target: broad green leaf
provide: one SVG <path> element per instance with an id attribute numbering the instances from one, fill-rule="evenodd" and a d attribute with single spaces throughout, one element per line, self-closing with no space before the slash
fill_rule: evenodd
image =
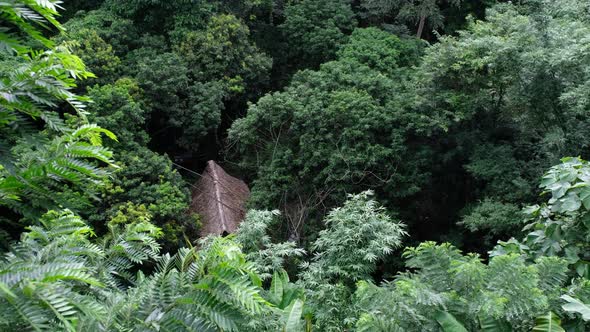
<path id="1" fill-rule="evenodd" d="M 442 328 L 444 332 L 467 332 L 467 330 L 454 316 L 447 312 L 439 310 L 436 314 L 435 318 Z"/>
<path id="2" fill-rule="evenodd" d="M 587 187 L 582 188 L 579 194 L 580 199 L 581 199 L 584 206 L 587 210 L 590 210 L 590 187 L 586 186 Z"/>
<path id="3" fill-rule="evenodd" d="M 566 332 L 561 326 L 561 320 L 552 312 L 550 312 L 545 315 L 538 317 L 535 321 L 535 325 L 532 331 L 535 332 Z"/>
<path id="4" fill-rule="evenodd" d="M 540 206 L 537 204 L 529 206 L 528 206 L 523 209 L 522 211 L 524 214 L 531 215 L 537 215 L 540 210 Z"/>
<path id="5" fill-rule="evenodd" d="M 270 290 L 272 294 L 276 297 L 276 299 L 280 302 L 281 299 L 283 295 L 283 290 L 284 288 L 282 280 L 282 276 L 280 272 L 276 270 L 273 274 L 273 278 L 272 278 Z"/>
<path id="6" fill-rule="evenodd" d="M 550 189 L 552 193 L 552 198 L 554 199 L 558 199 L 564 196 L 568 190 L 571 186 L 572 185 L 568 182 L 559 182 L 550 186 L 548 189 Z"/>
<path id="7" fill-rule="evenodd" d="M 489 316 L 480 315 L 479 320 L 480 324 L 481 332 L 511 332 L 512 330 L 511 326 L 507 322 L 495 319 Z"/>
<path id="8" fill-rule="evenodd" d="M 283 331 L 286 332 L 296 332 L 301 331 L 301 325 L 302 321 L 301 318 L 303 310 L 303 301 L 300 299 L 298 299 L 293 302 L 285 309 L 284 313 L 285 325 Z"/>
<path id="9" fill-rule="evenodd" d="M 553 184 L 557 181 L 557 179 L 553 174 L 544 175 L 540 183 L 540 187 L 542 187 L 544 188 L 549 186 Z"/>
<path id="10" fill-rule="evenodd" d="M 575 265 L 575 269 L 578 275 L 582 277 L 588 277 L 590 274 L 590 264 L 587 263 L 589 262 L 583 261 L 578 261 Z"/>
<path id="11" fill-rule="evenodd" d="M 577 195 L 573 193 L 569 193 L 563 200 L 560 211 L 572 212 L 578 210 L 581 206 L 582 203 Z"/>
<path id="12" fill-rule="evenodd" d="M 565 258 L 570 264 L 574 264 L 579 261 L 579 248 L 574 246 L 568 246 L 567 248 L 566 246 L 564 250 L 565 254 Z"/>
<path id="13" fill-rule="evenodd" d="M 562 305 L 563 310 L 572 313 L 577 313 L 581 314 L 584 321 L 590 321 L 590 307 L 586 304 L 568 295 L 562 295 L 561 298 L 569 303 Z"/>

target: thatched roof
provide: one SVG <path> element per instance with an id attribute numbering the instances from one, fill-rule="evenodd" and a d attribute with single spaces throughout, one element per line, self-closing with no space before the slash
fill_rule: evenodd
<path id="1" fill-rule="evenodd" d="M 202 227 L 200 232 L 201 236 L 214 235 L 222 235 L 225 233 L 233 233 L 243 219 L 246 213 L 245 203 L 250 194 L 248 186 L 242 181 L 229 175 L 217 164 L 211 160 L 208 163 L 200 178 L 195 185 L 192 194 L 191 212 L 197 212 L 201 217 Z"/>

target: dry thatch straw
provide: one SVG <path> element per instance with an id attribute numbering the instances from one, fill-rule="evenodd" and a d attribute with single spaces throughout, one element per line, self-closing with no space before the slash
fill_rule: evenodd
<path id="1" fill-rule="evenodd" d="M 246 212 L 245 204 L 250 194 L 248 186 L 242 181 L 229 175 L 214 161 L 210 160 L 200 178 L 195 185 L 192 193 L 191 212 L 198 213 L 201 217 L 202 227 L 200 233 L 201 236 L 213 235 L 222 235 L 235 232 L 240 222 L 244 219 Z"/>

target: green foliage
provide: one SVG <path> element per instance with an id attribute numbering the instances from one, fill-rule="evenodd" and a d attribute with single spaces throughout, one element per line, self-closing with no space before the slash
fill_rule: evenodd
<path id="1" fill-rule="evenodd" d="M 136 206 L 131 203 L 120 207 L 118 213 L 107 222 L 108 233 L 100 239 L 101 244 L 106 255 L 109 259 L 104 265 L 97 269 L 105 284 L 111 287 L 124 288 L 124 283 L 132 283 L 136 281 L 132 271 L 136 264 L 140 264 L 145 261 L 152 261 L 159 257 L 160 245 L 155 240 L 162 236 L 162 231 L 150 222 L 151 215 L 143 205 Z"/>
<path id="2" fill-rule="evenodd" d="M 42 119 L 54 130 L 60 131 L 63 126 L 59 121 L 56 116 L 44 108 L 49 106 L 55 108 L 59 102 L 66 102 L 79 114 L 83 113 L 85 98 L 75 94 L 70 90 L 76 86 L 75 79 L 93 77 L 93 73 L 87 72 L 83 62 L 77 57 L 71 54 L 66 44 L 50 50 L 35 52 L 14 59 L 18 64 L 10 69 L 2 72 L 2 98 L 0 106 L 2 107 L 2 120 L 0 124 L 5 127 L 12 122 L 17 120 L 19 115 Z"/>
<path id="3" fill-rule="evenodd" d="M 23 234 L 20 242 L 11 248 L 0 261 L 0 284 L 2 288 L 0 299 L 1 307 L 0 326 L 28 330 L 54 330 L 58 328 L 68 331 L 75 331 L 80 319 L 104 319 L 108 311 L 107 305 L 100 300 L 101 289 L 109 284 L 102 271 L 107 270 L 110 276 L 123 277 L 128 269 L 116 264 L 124 260 L 140 264 L 138 253 L 144 250 L 153 251 L 159 249 L 150 236 L 138 236 L 137 230 L 129 227 L 122 231 L 107 250 L 89 241 L 89 237 L 93 235 L 92 229 L 70 211 L 61 212 L 50 211 L 39 220 L 40 225 L 30 227 L 29 231 Z M 124 251 L 117 248 L 133 242 L 133 246 Z"/>
<path id="4" fill-rule="evenodd" d="M 588 59 L 586 50 L 578 40 L 588 33 L 587 13 L 582 10 L 574 13 L 571 8 L 585 8 L 581 2 L 571 3 L 567 1 L 542 1 L 518 5 L 514 3 L 497 5 L 487 11 L 486 20 L 470 20 L 467 28 L 456 36 L 444 36 L 435 44 L 428 48 L 418 71 L 415 75 L 418 99 L 417 106 L 439 120 L 446 133 L 437 136 L 442 140 L 440 160 L 442 174 L 448 174 L 450 169 L 466 170 L 470 176 L 449 184 L 464 190 L 467 198 L 457 195 L 457 201 L 484 201 L 486 197 L 504 204 L 519 204 L 536 201 L 535 183 L 542 172 L 564 155 L 577 155 L 586 150 L 584 138 L 580 135 L 588 126 L 575 101 L 586 100 L 579 92 L 587 81 L 585 70 Z"/>
<path id="5" fill-rule="evenodd" d="M 88 202 L 90 185 L 104 179 L 110 173 L 104 165 L 113 165 L 110 151 L 102 146 L 101 134 L 115 140 L 115 135 L 108 130 L 87 123 L 84 110 L 87 99 L 72 92 L 76 79 L 94 77 L 85 68 L 84 63 L 70 52 L 66 45 L 55 46 L 45 38 L 36 27 L 50 25 L 61 28 L 55 19 L 57 1 L 17 1 L 3 4 L 0 8 L 4 23 L 12 27 L 0 31 L 0 42 L 4 46 L 24 53 L 14 54 L 6 49 L 2 50 L 3 69 L 0 76 L 0 205 L 6 206 L 17 213 L 31 218 L 60 205 L 66 207 L 79 208 Z M 76 128 L 66 124 L 60 115 L 59 105 L 67 105 L 80 121 Z M 23 47 L 26 39 L 20 37 L 19 33 L 37 40 L 50 49 L 33 50 Z"/>
<path id="6" fill-rule="evenodd" d="M 537 178 L 533 178 L 527 172 L 534 171 L 526 162 L 518 159 L 516 148 L 509 145 L 502 144 L 498 145 L 486 143 L 479 146 L 475 147 L 470 157 L 470 161 L 464 165 L 465 170 L 477 181 L 486 185 L 481 188 L 482 195 L 504 201 L 516 202 L 524 200 L 530 200 Z"/>
<path id="7" fill-rule="evenodd" d="M 151 114 L 158 115 L 156 119 L 161 121 L 163 126 L 171 126 L 178 131 L 178 144 L 187 149 L 195 151 L 198 147 L 198 140 L 214 130 L 219 126 L 221 119 L 222 102 L 225 95 L 224 85 L 215 81 L 203 83 L 197 82 L 193 84 L 189 78 L 188 68 L 181 56 L 174 53 L 165 53 L 141 59 L 136 78 L 144 92 L 145 103 Z"/>
<path id="8" fill-rule="evenodd" d="M 586 254 L 589 250 L 588 245 L 589 228 L 586 223 L 590 215 L 588 210 L 590 201 L 586 198 L 590 192 L 588 188 L 590 177 L 590 167 L 587 162 L 578 158 L 563 158 L 561 164 L 553 167 L 543 176 L 540 186 L 546 193 L 551 193 L 551 197 L 546 204 L 529 206 L 525 211 L 529 216 L 529 222 L 524 229 L 528 233 L 523 241 L 523 251 L 532 258 L 544 256 L 558 256 L 566 259 L 577 274 L 586 278 L 590 275 L 587 266 Z M 507 251 L 514 251 L 509 243 L 502 243 L 491 253 L 496 254 Z"/>
<path id="9" fill-rule="evenodd" d="M 284 268 L 287 259 L 300 257 L 306 252 L 302 249 L 297 247 L 295 243 L 291 241 L 290 242 L 274 243 L 269 234 L 269 227 L 277 224 L 278 211 L 264 211 L 250 210 L 240 225 L 236 233 L 235 241 L 241 245 L 248 261 L 253 262 L 262 279 L 270 278 L 275 272 Z"/>
<path id="10" fill-rule="evenodd" d="M 452 315 L 446 312 L 442 311 L 438 311 L 436 315 L 436 319 L 439 324 L 440 324 L 444 332 L 467 332 L 467 331 L 463 326 L 463 325 L 456 320 Z"/>
<path id="11" fill-rule="evenodd" d="M 420 25 L 425 23 L 420 23 L 421 21 L 426 20 L 431 28 L 435 29 L 443 26 L 443 19 L 440 7 L 441 2 L 456 6 L 460 4 L 462 0 L 447 0 L 443 1 L 437 0 L 428 0 L 414 1 L 403 0 L 398 2 L 399 10 L 397 17 L 401 20 L 410 23 L 418 24 L 417 36 L 420 37 L 422 32 Z"/>
<path id="12" fill-rule="evenodd" d="M 114 139 L 116 138 L 111 132 L 95 125 L 83 125 L 73 131 L 69 130 L 60 136 L 52 138 L 42 135 L 34 135 L 30 138 L 37 143 L 31 146 L 20 144 L 14 147 L 6 157 L 4 165 L 0 170 L 0 203 L 27 217 L 32 217 L 47 210 L 59 206 L 79 208 L 89 203 L 89 197 L 84 195 L 92 192 L 95 185 L 105 179 L 109 172 L 103 168 L 98 167 L 94 162 L 98 161 L 114 166 L 111 159 L 112 153 L 100 145 L 100 138 L 103 133 Z"/>
<path id="13" fill-rule="evenodd" d="M 175 255 L 158 255 L 159 247 L 155 240 L 161 231 L 149 222 L 149 214 L 140 206 L 138 212 L 131 212 L 130 205 L 128 210 L 109 221 L 109 234 L 100 240 L 98 245 L 88 240 L 93 230 L 69 211 L 49 213 L 40 220 L 41 226 L 33 226 L 0 262 L 0 313 L 0 327 L 21 329 L 77 331 L 80 327 L 92 330 L 127 330 L 132 329 L 157 330 L 161 327 L 170 331 L 237 331 L 249 325 L 251 320 L 271 311 L 272 307 L 261 295 L 260 280 L 253 265 L 246 261 L 237 244 L 228 239 L 217 238 L 205 244 L 201 250 L 182 249 Z M 144 262 L 158 260 L 156 271 L 152 276 L 131 273 L 131 269 Z M 292 324 L 296 315 L 293 306 L 302 304 L 299 296 L 285 311 L 291 319 L 285 322 Z"/>
<path id="14" fill-rule="evenodd" d="M 406 197 L 417 192 L 422 184 L 427 182 L 427 175 L 420 172 L 420 166 L 427 162 L 429 149 L 423 145 L 410 146 L 409 139 L 416 127 L 424 130 L 432 125 L 427 117 L 401 110 L 407 102 L 393 91 L 402 90 L 404 82 L 385 75 L 395 70 L 386 63 L 373 63 L 354 50 L 360 45 L 374 43 L 376 49 L 385 49 L 390 45 L 396 45 L 402 58 L 402 53 L 411 48 L 397 38 L 371 30 L 353 35 L 350 46 L 343 49 L 340 60 L 323 64 L 318 71 L 300 71 L 284 91 L 266 95 L 250 106 L 246 117 L 236 120 L 229 131 L 230 146 L 241 158 L 241 166 L 257 175 L 253 183 L 252 201 L 255 206 L 279 206 L 289 222 L 289 230 L 291 237 L 298 240 L 303 230 L 303 221 L 315 212 L 315 208 L 329 202 L 330 207 L 341 202 L 346 193 L 376 188 L 393 198 Z M 388 70 L 384 74 L 362 63 Z"/>
<path id="15" fill-rule="evenodd" d="M 72 52 L 79 56 L 85 64 L 97 77 L 87 81 L 85 85 L 104 84 L 115 80 L 121 69 L 121 60 L 115 53 L 112 46 L 103 40 L 97 31 L 88 29 L 82 29 L 68 34 L 68 41 L 72 46 Z"/>
<path id="16" fill-rule="evenodd" d="M 356 281 L 369 278 L 379 260 L 391 253 L 401 244 L 401 238 L 406 235 L 403 225 L 398 221 L 393 220 L 377 202 L 371 199 L 372 192 L 365 192 L 361 194 L 350 196 L 341 208 L 333 209 L 324 220 L 327 228 L 319 233 L 318 238 L 313 244 L 314 257 L 302 277 L 307 283 L 316 284 L 323 280 L 337 280 L 343 282 Z"/>
<path id="17" fill-rule="evenodd" d="M 169 108 L 172 109 L 180 106 L 182 93 L 181 91 L 187 88 L 189 83 L 186 65 L 180 56 L 173 53 L 163 53 L 152 57 L 142 58 L 136 76 L 136 78 L 144 92 L 144 96 L 149 102 L 148 106 L 152 109 L 160 111 L 164 111 Z"/>
<path id="18" fill-rule="evenodd" d="M 263 317 L 255 320 L 252 329 L 258 331 L 272 331 L 295 332 L 304 331 L 304 325 L 308 322 L 307 318 L 303 319 L 305 297 L 303 288 L 290 282 L 288 274 L 283 270 L 273 272 L 270 288 L 264 292 L 264 297 L 274 306 L 272 311 L 269 312 L 267 317 Z"/>
<path id="19" fill-rule="evenodd" d="M 580 157 L 563 159 L 536 183 L 545 169 L 563 155 L 587 155 L 590 61 L 590 5 L 584 0 L 531 0 L 498 4 L 482 12 L 493 1 L 463 2 L 458 0 L 190 0 L 68 1 L 73 7 L 63 28 L 55 19 L 60 2 L 54 0 L 12 1 L 0 3 L 0 238 L 7 252 L 0 256 L 0 330 L 81 331 L 587 331 L 590 315 L 590 165 Z M 252 185 L 251 207 L 281 211 L 250 210 L 235 235 L 197 240 L 198 216 L 189 215 L 190 191 L 164 151 L 189 169 L 209 159 L 226 158 L 226 165 Z M 407 229 L 372 198 L 372 188 L 381 202 L 398 213 L 415 235 L 399 259 L 395 254 Z M 488 257 L 462 253 L 462 250 L 487 251 L 490 243 L 502 239 Z M 451 238 L 462 247 L 422 240 Z M 176 249 L 185 244 L 196 247 L 160 255 L 161 248 Z M 416 25 L 416 35 L 437 43 L 430 44 L 408 36 Z M 229 127 L 228 151 L 218 151 Z M 452 35 L 439 35 L 465 25 L 465 30 Z M 518 207 L 529 204 L 522 222 Z M 466 234 L 454 226 L 458 222 L 474 234 Z M 8 245 L 29 224 L 18 242 Z M 78 215 L 89 218 L 94 231 Z"/>
<path id="20" fill-rule="evenodd" d="M 233 15 L 216 15 L 211 17 L 204 30 L 184 31 L 173 49 L 180 58 L 171 60 L 178 69 L 178 73 L 167 73 L 175 86 L 168 91 L 158 91 L 152 100 L 161 100 L 161 96 L 166 93 L 179 101 L 171 101 L 171 105 L 155 107 L 169 113 L 169 123 L 182 131 L 177 144 L 188 150 L 196 150 L 198 141 L 219 127 L 224 109 L 223 102 L 243 95 L 252 96 L 256 90 L 262 87 L 267 80 L 272 60 L 258 49 L 249 39 L 250 31 L 244 23 Z M 160 72 L 154 72 L 155 76 L 138 75 L 138 79 L 142 82 L 147 78 L 153 77 L 158 89 L 165 88 L 161 81 L 162 77 Z M 141 68 L 147 70 L 159 64 L 149 63 Z M 235 116 L 227 110 L 226 116 Z M 185 64 L 183 69 L 179 68 L 181 63 Z M 160 69 L 167 72 L 167 66 Z M 151 91 L 151 86 L 145 86 Z"/>
<path id="21" fill-rule="evenodd" d="M 184 34 L 178 46 L 177 51 L 186 61 L 191 73 L 195 80 L 202 81 L 221 78 L 229 83 L 233 81 L 242 82 L 248 86 L 260 84 L 265 80 L 271 65 L 272 61 L 253 44 L 249 40 L 250 31 L 246 25 L 233 15 L 218 15 L 212 17 L 206 29 L 199 31 L 192 31 Z M 229 91 L 239 91 L 245 88 L 238 86 L 228 86 Z"/>
<path id="22" fill-rule="evenodd" d="M 56 20 L 57 10 L 61 1 L 57 0 L 17 0 L 15 1 L 3 2 L 0 8 L 2 15 L 2 29 L 0 32 L 0 52 L 5 53 L 27 53 L 30 49 L 30 45 L 28 39 L 39 43 L 48 48 L 53 48 L 53 43 L 43 35 L 39 28 L 51 29 L 52 28 L 62 29 L 60 23 Z M 21 34 L 23 34 L 29 38 L 23 38 Z"/>
<path id="23" fill-rule="evenodd" d="M 359 284 L 355 295 L 358 299 L 358 308 L 361 312 L 356 323 L 358 329 L 378 331 L 390 329 L 416 330 L 429 329 L 436 321 L 445 329 L 453 330 L 462 326 L 469 330 L 486 327 L 504 330 L 564 331 L 560 320 L 553 312 L 568 317 L 563 326 L 576 331 L 584 330 L 584 323 L 575 314 L 582 314 L 582 320 L 588 312 L 584 301 L 589 301 L 584 257 L 587 253 L 586 229 L 582 220 L 587 213 L 583 205 L 583 197 L 587 179 L 588 163 L 578 158 L 564 158 L 562 164 L 552 167 L 541 180 L 541 188 L 552 195 L 546 204 L 525 209 L 532 220 L 524 229 L 530 232 L 521 243 L 513 239 L 502 243 L 491 253 L 493 258 L 485 265 L 476 254 L 464 256 L 455 248 L 448 244 L 437 245 L 433 242 L 425 242 L 416 247 L 407 248 L 404 252 L 408 272 L 399 274 L 395 280 L 378 287 L 369 284 L 364 281 Z M 583 278 L 571 280 L 571 276 L 576 272 Z"/>
<path id="24" fill-rule="evenodd" d="M 426 23 L 432 30 L 443 27 L 444 18 L 441 8 L 443 6 L 459 6 L 463 0 L 362 0 L 361 5 L 366 11 L 365 15 L 380 17 L 390 15 L 393 11 L 396 19 L 404 23 L 418 26 L 416 36 L 420 38 Z"/>
<path id="25" fill-rule="evenodd" d="M 378 262 L 400 245 L 402 237 L 406 234 L 401 223 L 393 220 L 385 212 L 375 201 L 370 199 L 372 193 L 365 192 L 358 195 L 352 195 L 341 208 L 337 208 L 331 211 L 325 219 L 327 229 L 320 232 L 317 240 L 313 243 L 312 247 L 314 254 L 310 262 L 303 264 L 300 276 L 300 284 L 304 286 L 306 291 L 306 303 L 313 309 L 314 326 L 318 329 L 324 331 L 336 331 L 341 330 L 350 324 L 348 317 L 354 313 L 349 305 L 356 281 L 371 278 L 371 273 L 375 271 Z"/>
<path id="26" fill-rule="evenodd" d="M 330 0 L 323 1 L 304 0 L 291 3 L 285 8 L 285 21 L 280 27 L 285 35 L 289 46 L 289 58 L 294 59 L 299 62 L 316 65 L 333 59 L 339 47 L 345 43 L 347 39 L 346 32 L 352 31 L 356 24 L 350 1 Z"/>
<path id="27" fill-rule="evenodd" d="M 125 293 L 114 294 L 110 297 L 114 301 L 110 314 L 115 318 L 110 322 L 113 328 L 124 329 L 137 329 L 156 330 L 160 327 L 170 331 L 238 331 L 242 327 L 247 327 L 251 319 L 270 309 L 268 303 L 261 296 L 260 282 L 251 264 L 246 261 L 238 246 L 229 239 L 217 238 L 204 246 L 201 250 L 190 249 L 181 249 L 175 256 L 165 255 L 160 258 L 155 273 L 139 282 L 137 287 L 128 289 Z"/>
<path id="28" fill-rule="evenodd" d="M 420 52 L 420 42 L 409 39 L 401 40 L 396 36 L 379 29 L 373 28 L 367 28 L 363 29 L 355 29 L 349 39 L 348 43 L 342 46 L 338 53 L 338 57 L 342 59 L 352 59 L 379 72 L 393 77 L 396 73 L 397 67 L 406 67 L 417 63 Z"/>
<path id="29" fill-rule="evenodd" d="M 133 20 L 134 25 L 144 31 L 156 32 L 165 31 L 170 31 L 174 29 L 189 29 L 202 28 L 206 23 L 207 18 L 213 13 L 220 9 L 219 2 L 226 2 L 224 1 L 210 1 L 196 0 L 192 1 L 178 0 L 166 1 L 154 0 L 132 0 L 123 2 L 114 0 L 106 0 L 102 7 L 125 18 Z M 235 1 L 240 3 L 243 1 Z"/>
<path id="30" fill-rule="evenodd" d="M 174 147 L 163 146 L 167 151 L 178 150 L 197 152 L 201 143 L 209 144 L 209 139 L 215 137 L 224 117 L 235 118 L 238 112 L 236 108 L 246 103 L 246 98 L 256 97 L 267 82 L 272 60 L 258 49 L 250 39 L 250 29 L 239 16 L 223 13 L 233 5 L 224 2 L 187 1 L 134 1 L 123 3 L 107 1 L 99 9 L 86 13 L 80 13 L 67 23 L 68 33 L 60 36 L 72 40 L 79 46 L 76 51 L 100 77 L 90 83 L 113 84 L 123 75 L 134 77 L 143 91 L 137 99 L 149 118 L 149 133 L 158 145 L 163 138 L 167 141 L 172 138 Z M 248 9 L 259 3 L 244 4 Z"/>
<path id="31" fill-rule="evenodd" d="M 422 67 L 428 78 L 425 93 L 437 91 L 427 104 L 441 108 L 452 107 L 453 119 L 467 119 L 475 117 L 480 120 L 496 120 L 496 126 L 486 125 L 480 135 L 495 128 L 497 136 L 502 128 L 510 135 L 509 126 L 515 127 L 511 136 L 519 139 L 518 144 L 504 144 L 523 149 L 532 141 L 542 143 L 537 149 L 541 151 L 539 155 L 549 154 L 557 156 L 580 146 L 573 136 L 578 130 L 571 130 L 585 125 L 577 119 L 575 109 L 562 102 L 566 95 L 586 80 L 577 74 L 583 72 L 584 61 L 576 61 L 574 54 L 584 57 L 585 51 L 577 36 L 585 34 L 589 27 L 585 24 L 583 15 L 571 16 L 561 9 L 567 2 L 555 1 L 539 7 L 537 15 L 524 15 L 519 7 L 509 4 L 497 6 L 488 11 L 487 20 L 471 22 L 468 28 L 457 37 L 445 37 L 427 51 Z M 564 50 L 573 57 L 563 57 Z M 548 75 L 548 68 L 556 75 Z M 507 139 L 500 139 L 503 144 Z"/>
<path id="32" fill-rule="evenodd" d="M 110 11 L 103 9 L 99 9 L 86 12 L 81 12 L 64 24 L 65 31 L 59 38 L 78 40 L 84 43 L 83 36 L 87 34 L 96 35 L 108 45 L 111 45 L 115 55 L 123 58 L 130 49 L 134 48 L 139 40 L 141 33 L 131 20 L 119 16 Z"/>
<path id="33" fill-rule="evenodd" d="M 508 203 L 502 203 L 487 198 L 473 207 L 461 220 L 461 224 L 463 225 L 471 231 L 486 230 L 493 234 L 509 234 L 514 235 L 522 227 L 522 216 L 521 209 L 514 204 Z"/>
<path id="34" fill-rule="evenodd" d="M 89 95 L 94 101 L 89 107 L 89 118 L 102 126 L 114 128 L 118 128 L 120 142 L 111 145 L 116 157 L 120 162 L 120 167 L 100 190 L 102 200 L 89 215 L 89 219 L 97 228 L 102 229 L 107 220 L 117 214 L 121 208 L 130 202 L 139 205 L 145 205 L 151 214 L 154 223 L 166 231 L 161 240 L 166 249 L 179 247 L 184 241 L 183 233 L 194 234 L 198 225 L 194 216 L 188 215 L 189 194 L 185 183 L 172 167 L 171 161 L 165 156 L 160 155 L 145 148 L 149 140 L 146 129 L 149 116 L 143 104 L 143 91 L 135 80 L 130 78 L 122 78 L 111 84 L 89 88 Z"/>
<path id="35" fill-rule="evenodd" d="M 485 326 L 502 326 L 509 324 L 515 330 L 524 329 L 532 324 L 532 320 L 550 308 L 549 295 L 559 297 L 549 292 L 565 285 L 565 261 L 557 259 L 541 260 L 532 265 L 527 265 L 523 259 L 517 255 L 508 255 L 496 256 L 485 266 L 476 255 L 462 256 L 456 249 L 446 243 L 439 246 L 431 242 L 425 242 L 414 248 L 409 248 L 404 252 L 407 266 L 414 272 L 402 274 L 394 281 L 379 287 L 364 285 L 357 290 L 359 301 L 359 309 L 363 310 L 365 317 L 358 322 L 366 327 L 367 322 L 387 322 L 409 331 L 419 331 L 439 323 L 444 326 L 460 324 L 469 330 Z M 438 308 L 447 308 L 443 314 Z M 379 299 L 371 304 L 370 298 Z M 547 273 L 548 269 L 556 273 Z M 449 314 L 456 318 L 451 320 Z"/>
<path id="36" fill-rule="evenodd" d="M 569 303 L 567 303 L 562 306 L 563 310 L 567 312 L 581 314 L 584 321 L 590 321 L 590 307 L 586 304 L 568 295 L 562 295 L 561 298 L 562 299 Z"/>
<path id="37" fill-rule="evenodd" d="M 137 144 L 144 146 L 148 143 L 149 139 L 146 129 L 146 117 L 148 116 L 137 99 L 142 94 L 137 82 L 129 78 L 118 79 L 114 84 L 110 84 L 89 88 L 88 95 L 93 101 L 88 108 L 90 120 L 105 128 L 116 128 L 119 142 L 113 144 L 109 144 L 116 152 L 124 150 L 130 152 L 135 149 Z"/>
<path id="38" fill-rule="evenodd" d="M 532 331 L 536 332 L 540 332 L 544 331 L 549 332 L 564 332 L 565 330 L 560 326 L 561 322 L 558 317 L 550 311 L 547 315 L 541 316 L 536 319 L 534 327 Z"/>
<path id="39" fill-rule="evenodd" d="M 101 202 L 88 218 L 98 227 L 109 219 L 115 217 L 119 212 L 121 207 L 126 205 L 130 202 L 137 206 L 144 205 L 152 216 L 152 222 L 167 231 L 161 240 L 166 248 L 177 248 L 184 243 L 183 233 L 195 234 L 197 225 L 194 217 L 187 214 L 190 198 L 189 192 L 183 179 L 173 168 L 169 158 L 153 152 L 145 148 L 139 148 L 132 152 L 124 152 L 119 155 L 120 168 L 114 174 L 101 191 Z"/>

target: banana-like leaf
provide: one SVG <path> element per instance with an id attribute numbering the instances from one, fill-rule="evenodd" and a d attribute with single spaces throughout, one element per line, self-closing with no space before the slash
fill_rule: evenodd
<path id="1" fill-rule="evenodd" d="M 302 329 L 302 322 L 303 322 L 301 318 L 303 310 L 303 306 L 304 302 L 300 299 L 298 299 L 293 302 L 285 309 L 284 313 L 284 317 L 285 325 L 283 331 L 286 332 L 300 332 Z"/>
<path id="2" fill-rule="evenodd" d="M 444 332 L 467 332 L 467 329 L 451 314 L 447 312 L 439 310 L 436 314 L 435 318 L 442 328 Z"/>
<path id="3" fill-rule="evenodd" d="M 562 295 L 561 298 L 569 303 L 562 305 L 563 310 L 567 312 L 573 313 L 577 313 L 581 314 L 584 321 L 590 321 L 590 307 L 586 304 L 577 299 L 574 298 L 568 295 Z"/>
<path id="4" fill-rule="evenodd" d="M 483 315 L 479 317 L 480 328 L 482 332 L 511 332 L 512 330 L 511 326 L 506 322 L 504 321 L 497 320 L 491 317 Z"/>
<path id="5" fill-rule="evenodd" d="M 550 312 L 545 315 L 538 317 L 535 321 L 535 326 L 532 331 L 535 332 L 566 332 L 561 326 L 561 320 L 552 312 Z"/>
<path id="6" fill-rule="evenodd" d="M 278 304 L 283 296 L 284 285 L 283 280 L 283 275 L 280 271 L 276 271 L 273 273 L 273 277 L 271 283 L 270 291 L 272 295 L 276 298 L 277 302 Z"/>

